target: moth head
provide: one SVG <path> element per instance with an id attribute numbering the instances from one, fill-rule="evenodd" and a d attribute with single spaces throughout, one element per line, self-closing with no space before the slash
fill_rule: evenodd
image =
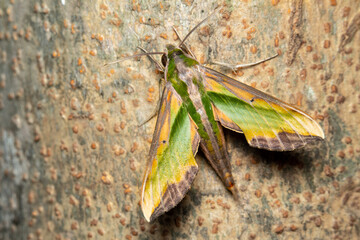
<path id="1" fill-rule="evenodd" d="M 177 48 L 173 45 L 169 44 L 166 45 L 167 50 L 167 54 L 163 54 L 161 58 L 161 63 L 162 63 L 165 68 L 167 63 L 168 58 L 168 54 L 172 54 L 172 52 Z"/>
<path id="2" fill-rule="evenodd" d="M 175 46 L 171 44 L 167 44 L 166 47 L 168 52 L 169 52 L 173 51 L 176 47 Z"/>
<path id="3" fill-rule="evenodd" d="M 168 58 L 167 54 L 163 54 L 161 58 L 161 62 L 164 67 L 166 67 Z"/>

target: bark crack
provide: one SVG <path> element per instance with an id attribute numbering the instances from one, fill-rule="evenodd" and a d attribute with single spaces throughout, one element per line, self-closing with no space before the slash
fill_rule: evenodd
<path id="1" fill-rule="evenodd" d="M 341 52 L 343 51 L 345 46 L 352 41 L 356 33 L 360 28 L 360 13 L 357 13 L 351 22 L 345 33 L 341 35 L 341 41 L 339 47 L 339 52 Z"/>
<path id="2" fill-rule="evenodd" d="M 303 32 L 302 28 L 303 24 L 303 0 L 294 0 L 292 4 L 292 9 L 289 21 L 290 27 L 290 38 L 288 43 L 287 60 L 287 65 L 290 66 L 294 61 L 298 51 L 303 43 L 304 43 L 303 38 Z"/>

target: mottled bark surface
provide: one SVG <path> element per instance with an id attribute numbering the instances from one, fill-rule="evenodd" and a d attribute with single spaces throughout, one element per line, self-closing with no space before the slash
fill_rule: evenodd
<path id="1" fill-rule="evenodd" d="M 145 223 L 139 205 L 139 190 L 156 119 L 138 127 L 155 109 L 158 98 L 160 75 L 155 72 L 155 66 L 146 58 L 131 60 L 105 67 L 103 65 L 123 56 L 134 54 L 138 45 L 150 51 L 163 51 L 166 43 L 178 43 L 171 27 L 175 26 L 183 36 L 221 2 L 190 0 L 172 2 L 138 0 L 120 1 L 105 0 L 101 1 L 0 0 L 0 239 L 194 239 L 199 238 L 232 239 L 354 239 L 360 237 L 360 174 L 359 170 L 360 142 L 360 85 L 359 76 L 360 64 L 359 1 L 296 1 L 228 0 L 224 9 L 193 33 L 187 42 L 201 62 L 215 61 L 233 63 L 253 62 L 279 53 L 280 57 L 255 67 L 227 74 L 295 105 L 312 115 L 323 127 L 326 137 L 325 141 L 294 152 L 278 153 L 250 148 L 241 134 L 225 131 L 237 187 L 241 190 L 241 200 L 236 202 L 204 159 L 201 153 L 196 157 L 200 169 L 192 187 L 183 201 L 174 209 L 152 223 Z"/>

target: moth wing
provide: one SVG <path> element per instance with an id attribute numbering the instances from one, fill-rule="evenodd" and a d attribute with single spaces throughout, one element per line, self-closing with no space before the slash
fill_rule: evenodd
<path id="1" fill-rule="evenodd" d="M 149 154 L 149 159 L 142 186 L 141 207 L 144 215 L 147 221 L 151 221 L 157 217 L 173 208 L 182 200 L 189 189 L 198 170 L 198 166 L 194 157 L 198 149 L 200 138 L 197 132 L 197 127 L 190 117 L 181 99 L 172 86 L 169 81 L 164 89 L 155 130 Z"/>
<path id="2" fill-rule="evenodd" d="M 317 122 L 308 115 L 300 110 L 281 101 L 267 94 L 211 69 L 204 67 L 200 67 L 205 79 L 204 83 L 207 93 L 213 103 L 215 116 L 220 123 L 225 127 L 239 132 L 243 132 L 249 144 L 254 147 L 276 151 L 287 151 L 299 148 L 314 140 L 324 139 L 324 134 Z"/>

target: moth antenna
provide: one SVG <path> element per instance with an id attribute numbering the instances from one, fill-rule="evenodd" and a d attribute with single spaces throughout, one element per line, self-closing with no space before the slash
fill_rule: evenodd
<path id="1" fill-rule="evenodd" d="M 104 64 L 104 67 L 109 65 L 117 63 L 130 59 L 138 57 L 145 56 L 161 54 L 162 55 L 167 53 L 164 52 L 145 52 L 147 53 L 142 53 L 133 55 L 131 56 L 125 57 L 115 61 L 107 63 Z"/>
<path id="2" fill-rule="evenodd" d="M 132 27 L 129 26 L 130 31 L 134 34 L 140 44 L 141 41 L 139 36 Z"/>
<path id="3" fill-rule="evenodd" d="M 218 6 L 212 13 L 196 25 L 185 37 L 181 42 L 179 45 L 179 47 L 181 47 L 189 36 L 203 23 L 216 13 L 218 10 Z"/>
<path id="4" fill-rule="evenodd" d="M 182 43 L 183 47 L 185 47 L 186 51 L 187 50 L 190 55 L 192 55 L 193 58 L 196 59 L 196 57 L 189 47 L 184 43 Z M 180 35 L 174 26 L 172 27 L 175 33 L 180 41 L 181 42 L 183 42 L 182 37 L 181 39 Z M 180 45 L 179 46 L 180 48 Z"/>
<path id="5" fill-rule="evenodd" d="M 272 59 L 280 55 L 278 54 L 276 54 L 272 56 L 267 58 L 253 63 L 241 64 L 235 65 L 226 63 L 218 62 L 209 62 L 209 64 L 216 65 L 228 68 L 234 72 L 236 72 L 236 70 L 242 69 L 250 67 L 263 63 Z"/>
<path id="6" fill-rule="evenodd" d="M 156 66 L 158 70 L 162 71 L 163 73 L 164 71 L 164 67 L 156 60 L 151 56 L 150 55 L 148 56 L 153 63 L 155 63 Z M 139 46 L 137 48 L 144 52 L 144 53 L 148 53 L 145 49 Z"/>

